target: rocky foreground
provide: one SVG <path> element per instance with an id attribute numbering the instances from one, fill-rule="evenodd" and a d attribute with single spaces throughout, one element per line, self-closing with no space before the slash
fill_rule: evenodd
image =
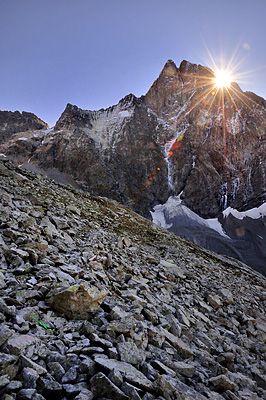
<path id="1" fill-rule="evenodd" d="M 139 400 L 172 399 L 181 400 L 266 399 L 266 319 L 265 315 L 266 295 L 266 283 L 264 278 L 239 262 L 204 250 L 163 230 L 116 202 L 90 195 L 56 183 L 43 177 L 15 167 L 8 161 L 1 160 L 0 165 L 1 192 L 0 257 L 0 400 L 29 399 L 64 399 L 87 400 L 94 399 Z"/>

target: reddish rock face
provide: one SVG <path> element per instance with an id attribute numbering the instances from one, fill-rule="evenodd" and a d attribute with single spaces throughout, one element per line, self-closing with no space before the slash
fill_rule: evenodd
<path id="1" fill-rule="evenodd" d="M 182 192 L 181 198 L 188 207 L 203 217 L 215 217 L 228 206 L 243 210 L 259 205 L 266 200 L 266 180 L 265 169 L 266 139 L 265 131 L 266 101 L 250 92 L 243 93 L 236 83 L 232 84 L 230 89 L 222 91 L 215 88 L 213 81 L 214 74 L 209 68 L 183 61 L 179 68 L 170 59 L 147 94 L 139 99 L 129 94 L 116 105 L 104 110 L 94 111 L 81 110 L 76 106 L 68 104 L 53 130 L 38 135 L 28 132 L 26 142 L 17 134 L 10 139 L 5 138 L 0 151 L 21 164 L 30 161 L 31 166 L 67 183 L 74 182 L 77 186 L 94 194 L 112 198 L 125 204 L 144 216 L 149 217 L 149 212 L 154 205 L 165 202 L 170 195 L 177 195 Z"/>

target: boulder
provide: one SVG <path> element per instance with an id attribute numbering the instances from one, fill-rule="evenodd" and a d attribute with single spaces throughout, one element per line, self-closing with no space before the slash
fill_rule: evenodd
<path id="1" fill-rule="evenodd" d="M 221 392 L 223 392 L 229 390 L 234 391 L 236 388 L 236 384 L 231 381 L 226 375 L 223 374 L 218 376 L 210 378 L 209 381 L 210 385 L 214 387 L 216 391 Z"/>
<path id="2" fill-rule="evenodd" d="M 62 313 L 66 316 L 71 319 L 87 319 L 90 314 L 96 312 L 101 304 L 104 300 L 107 295 L 107 291 L 101 291 L 94 287 L 89 286 L 84 284 L 77 284 L 69 287 L 65 289 L 61 289 L 55 293 L 51 293 L 47 301 L 50 306 L 55 310 Z"/>

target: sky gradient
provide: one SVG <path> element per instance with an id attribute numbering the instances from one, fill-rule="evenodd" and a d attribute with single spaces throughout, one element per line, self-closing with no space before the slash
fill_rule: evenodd
<path id="1" fill-rule="evenodd" d="M 33 112 L 52 127 L 69 102 L 83 109 L 95 110 L 111 106 L 130 93 L 140 96 L 146 93 L 159 74 L 167 60 L 171 59 L 179 66 L 183 59 L 213 68 L 210 53 L 219 68 L 222 58 L 225 66 L 233 58 L 232 66 L 238 66 L 234 79 L 244 91 L 248 90 L 266 98 L 266 53 L 265 48 L 266 26 L 266 0 L 225 0 L 221 1 L 197 0 L 60 0 L 0 0 L 0 109 L 4 110 Z"/>

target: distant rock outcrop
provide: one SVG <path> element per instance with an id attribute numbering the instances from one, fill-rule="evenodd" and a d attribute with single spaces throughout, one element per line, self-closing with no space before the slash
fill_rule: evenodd
<path id="1" fill-rule="evenodd" d="M 12 136 L 14 133 L 35 130 L 48 129 L 49 127 L 48 125 L 34 114 L 29 112 L 24 112 L 20 113 L 19 111 L 12 112 L 12 111 L 0 111 L 0 144 L 1 144 Z"/>

